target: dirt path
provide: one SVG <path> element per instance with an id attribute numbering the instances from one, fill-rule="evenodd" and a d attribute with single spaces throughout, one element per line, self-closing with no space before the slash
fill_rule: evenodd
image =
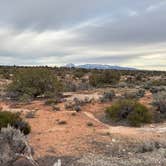
<path id="1" fill-rule="evenodd" d="M 165 133 L 166 131 L 166 123 L 158 125 L 147 125 L 140 128 L 131 127 L 121 126 L 111 126 L 107 124 L 103 123 L 95 117 L 92 113 L 88 112 L 84 112 L 85 115 L 92 119 L 92 120 L 97 122 L 98 123 L 99 123 L 105 127 L 105 129 L 101 129 L 99 132 L 114 134 L 119 134 L 125 136 L 137 136 L 142 137 L 142 135 L 147 136 L 149 135 L 150 136 L 154 134 Z"/>

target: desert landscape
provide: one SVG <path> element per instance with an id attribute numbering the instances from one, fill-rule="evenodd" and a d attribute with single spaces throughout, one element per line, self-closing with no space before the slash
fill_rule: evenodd
<path id="1" fill-rule="evenodd" d="M 139 166 L 156 165 L 160 166 L 165 165 L 166 159 L 166 143 L 165 139 L 166 135 L 165 109 L 166 76 L 166 72 L 132 71 L 100 70 L 93 70 L 69 68 L 30 68 L 18 67 L 14 68 L 10 67 L 5 68 L 1 67 L 1 100 L 0 104 L 1 112 L 10 112 L 14 114 L 18 114 L 29 125 L 31 129 L 25 137 L 31 150 L 31 155 L 36 165 L 43 166 L 53 166 L 56 162 L 61 161 L 61 165 L 68 166 L 102 166 L 118 165 L 129 166 L 137 165 Z M 113 107 L 117 101 L 127 101 L 137 102 L 144 106 L 149 112 L 151 117 L 150 121 L 143 121 L 140 117 L 134 118 L 132 123 L 127 121 L 122 112 L 121 119 L 117 120 L 112 119 L 108 114 L 106 110 Z M 42 79 L 38 78 L 34 84 L 27 85 L 29 80 L 33 81 L 33 74 L 35 70 L 35 74 L 42 72 L 50 72 L 60 81 L 64 83 L 56 88 L 60 87 L 60 91 L 54 91 L 50 96 L 42 95 L 28 95 L 30 88 L 34 88 L 37 84 L 42 87 Z M 9 161 L 14 165 L 26 165 L 28 161 L 26 158 L 20 155 L 17 159 Z M 122 111 L 133 109 L 129 104 L 122 107 Z M 17 84 L 20 79 L 28 82 L 22 83 L 24 87 L 21 84 L 16 86 L 12 84 Z M 28 92 L 25 87 L 26 85 L 29 86 Z M 23 129 L 18 124 L 17 129 Z M 141 113 L 139 116 L 148 116 Z M 10 159 L 7 156 L 8 152 L 6 152 L 6 159 Z M 96 78 L 99 82 L 94 82 Z M 24 91 L 19 90 L 25 88 Z"/>
<path id="2" fill-rule="evenodd" d="M 166 0 L 141 0 L 137 1 L 129 0 L 33 0 L 0 0 L 0 166 L 166 166 Z"/>

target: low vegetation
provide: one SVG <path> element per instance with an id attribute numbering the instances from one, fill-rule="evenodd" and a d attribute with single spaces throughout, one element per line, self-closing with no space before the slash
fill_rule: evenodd
<path id="1" fill-rule="evenodd" d="M 162 91 L 164 92 L 158 92 L 158 93 L 154 95 L 154 99 L 153 103 L 156 107 L 156 110 L 160 112 L 160 113 L 165 115 L 166 117 L 166 91 Z"/>
<path id="2" fill-rule="evenodd" d="M 107 102 L 112 101 L 115 96 L 115 92 L 112 90 L 113 91 L 105 92 L 104 93 L 102 96 L 101 98 L 100 96 L 100 102 Z"/>
<path id="3" fill-rule="evenodd" d="M 116 71 L 113 71 L 105 70 L 101 72 L 96 72 L 92 73 L 92 74 L 89 79 L 90 85 L 94 86 L 95 87 L 100 87 L 104 85 L 112 84 L 113 85 L 119 82 L 120 78 L 120 73 Z"/>
<path id="4" fill-rule="evenodd" d="M 40 96 L 41 97 L 52 97 L 57 96 L 60 92 L 62 88 L 60 83 L 57 79 L 54 73 L 50 70 L 46 68 L 35 68 L 37 69 L 32 68 L 22 69 L 16 70 L 12 79 L 12 83 L 10 84 L 8 88 L 9 96 L 12 98 L 22 101 L 26 101 L 29 99 L 33 99 Z"/>
<path id="5" fill-rule="evenodd" d="M 38 166 L 38 164 L 33 160 L 32 155 L 32 149 L 28 143 L 28 142 L 25 136 L 18 130 L 10 126 L 6 127 L 8 128 L 2 128 L 0 132 L 0 165 L 3 166 L 14 166 L 18 159 L 21 158 L 22 163 L 19 164 L 19 166 L 23 166 L 24 164 L 23 160 L 27 160 L 28 161 L 28 165 Z"/>
<path id="6" fill-rule="evenodd" d="M 145 92 L 146 91 L 142 89 L 138 89 L 140 90 L 128 91 L 124 93 L 124 97 L 128 99 L 138 99 L 144 96 Z"/>
<path id="7" fill-rule="evenodd" d="M 125 99 L 127 100 L 120 100 L 115 102 L 112 106 L 107 108 L 106 111 L 107 114 L 109 118 L 115 122 L 124 122 L 133 126 L 139 126 L 144 123 L 150 123 L 152 120 L 152 115 L 147 108 L 143 105 L 134 100 L 129 100 Z"/>
<path id="8" fill-rule="evenodd" d="M 166 72 L 159 71 L 123 70 L 111 70 L 83 69 L 59 67 L 47 67 L 49 66 L 34 67 L 0 66 L 0 95 L 1 99 L 0 120 L 0 165 L 6 161 L 12 160 L 19 154 L 23 155 L 27 152 L 25 147 L 28 143 L 23 141 L 28 138 L 26 135 L 30 133 L 31 129 L 29 125 L 26 121 L 30 123 L 33 128 L 33 133 L 30 138 L 31 145 L 35 145 L 34 149 L 38 154 L 55 156 L 63 152 L 64 158 L 69 155 L 66 149 L 72 150 L 72 162 L 75 154 L 79 148 L 80 155 L 85 154 L 89 157 L 89 152 L 93 155 L 85 165 L 92 165 L 88 163 L 93 162 L 93 165 L 102 165 L 106 161 L 108 166 L 113 160 L 112 164 L 119 163 L 116 165 L 127 165 L 131 156 L 132 166 L 141 160 L 141 165 L 160 165 L 154 161 L 159 159 L 155 156 L 161 154 L 157 151 L 161 151 L 163 155 L 159 158 L 164 164 L 165 149 L 166 145 L 164 136 L 166 116 Z M 47 160 L 43 159 L 39 159 L 42 165 L 47 166 L 53 165 L 53 161 L 46 156 Z M 152 123 L 152 125 L 147 125 L 140 129 L 118 126 L 118 135 L 116 125 L 123 125 L 140 127 L 147 123 Z M 109 122 L 110 122 L 110 128 L 103 124 Z M 141 143 L 137 145 L 134 142 L 135 139 Z M 110 161 L 105 159 L 106 155 L 110 157 Z M 3 111 L 6 107 L 10 112 Z M 153 122 L 163 122 L 165 123 L 156 124 Z M 109 107 L 106 110 L 106 118 L 105 115 L 105 107 Z M 83 145 L 88 142 L 89 147 Z M 20 114 L 11 112 L 19 111 Z M 125 164 L 124 159 L 127 159 L 127 164 Z M 49 147 L 53 148 L 48 152 Z M 72 133 L 68 130 L 72 128 Z M 97 155 L 99 160 L 95 160 Z M 62 164 L 65 165 L 63 158 Z M 72 138 L 76 138 L 79 136 L 78 140 Z M 17 164 L 21 166 L 26 164 Z M 44 124 L 38 125 L 39 122 Z M 68 157 L 66 162 L 69 163 Z M 144 164 L 146 158 L 147 163 Z M 52 163 L 46 162 L 50 160 Z M 11 158 L 6 159 L 6 156 Z M 13 165 L 13 161 L 12 163 L 8 165 Z M 103 156 L 99 156 L 101 153 Z M 42 143 L 47 142 L 47 144 Z"/>
<path id="9" fill-rule="evenodd" d="M 6 111 L 1 111 L 0 114 L 0 129 L 7 127 L 8 125 L 20 130 L 22 132 L 26 135 L 30 133 L 31 129 L 28 123 L 24 121 L 23 120 L 20 115 L 19 113 L 13 113 Z"/>

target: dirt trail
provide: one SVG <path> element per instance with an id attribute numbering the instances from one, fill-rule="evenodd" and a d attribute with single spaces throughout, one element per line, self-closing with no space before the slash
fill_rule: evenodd
<path id="1" fill-rule="evenodd" d="M 99 123 L 105 127 L 105 128 L 100 130 L 99 132 L 114 134 L 119 134 L 125 136 L 138 136 L 147 135 L 151 136 L 149 134 L 150 132 L 157 133 L 161 133 L 165 131 L 166 133 L 166 127 L 159 127 L 157 128 L 151 125 L 152 126 L 145 126 L 141 128 L 128 127 L 124 126 L 112 126 L 104 123 L 97 119 L 92 113 L 88 112 L 84 112 L 85 115 L 92 119 L 92 120 L 97 122 L 98 123 Z"/>
<path id="2" fill-rule="evenodd" d="M 141 139 L 144 137 L 157 137 L 161 134 L 165 134 L 166 132 L 166 123 L 146 125 L 139 128 L 123 126 L 113 126 L 103 123 L 97 118 L 95 117 L 100 117 L 104 115 L 104 111 L 106 107 L 111 105 L 112 104 L 111 102 L 109 103 L 101 104 L 97 103 L 93 105 L 89 105 L 83 109 L 85 114 L 90 118 L 95 121 L 99 123 L 104 126 L 105 126 L 105 129 L 102 129 L 101 132 L 107 132 L 113 134 L 118 134 L 124 136 L 131 137 L 135 137 Z M 145 93 L 144 97 L 140 99 L 140 102 L 150 108 L 151 108 L 151 104 L 153 100 L 153 96 L 152 95 L 149 91 Z"/>

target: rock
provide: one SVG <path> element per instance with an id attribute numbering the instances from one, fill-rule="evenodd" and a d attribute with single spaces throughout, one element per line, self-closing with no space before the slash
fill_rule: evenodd
<path id="1" fill-rule="evenodd" d="M 112 142 L 116 142 L 116 141 L 113 137 Z"/>
<path id="2" fill-rule="evenodd" d="M 19 159 L 15 162 L 11 165 L 13 166 L 34 166 L 31 162 L 24 158 L 21 158 Z"/>

